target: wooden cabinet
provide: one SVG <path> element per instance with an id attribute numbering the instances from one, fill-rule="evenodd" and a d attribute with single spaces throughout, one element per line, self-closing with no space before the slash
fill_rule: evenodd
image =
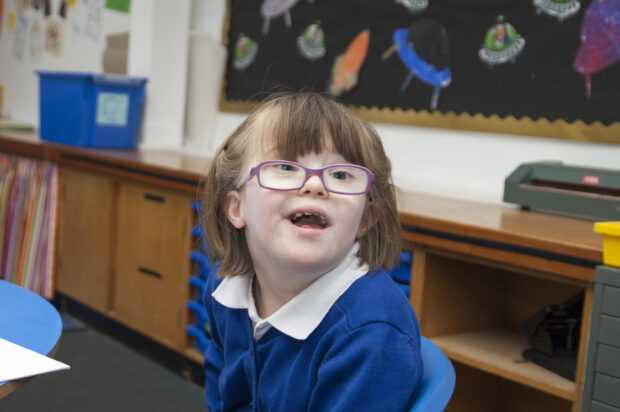
<path id="1" fill-rule="evenodd" d="M 191 203 L 194 198 L 190 193 L 163 188 L 159 186 L 63 166 L 61 170 L 61 193 L 59 227 L 57 290 L 82 303 L 181 353 L 186 351 L 188 341 L 185 332 L 188 315 L 186 307 L 190 291 L 189 286 L 192 212 Z"/>
<path id="2" fill-rule="evenodd" d="M 110 310 L 111 288 L 111 274 L 113 270 L 113 249 L 115 218 L 115 199 L 116 195 L 114 179 L 104 175 L 63 167 L 60 176 L 60 190 L 56 290 L 80 302 L 100 311 Z"/>
<path id="3" fill-rule="evenodd" d="M 479 259 L 475 260 L 431 248 L 415 247 L 411 289 L 416 293 L 411 298 L 419 318 L 422 334 L 435 342 L 455 364 L 458 384 L 447 411 L 571 411 L 580 394 L 579 384 L 523 359 L 522 352 L 529 346 L 523 328 L 527 319 L 546 305 L 560 303 L 586 289 L 587 305 L 591 302 L 592 288 L 585 282 L 554 278 L 542 272 L 503 267 L 492 262 Z M 587 335 L 588 327 L 583 331 Z"/>
<path id="4" fill-rule="evenodd" d="M 146 335 L 156 337 L 158 341 L 172 348 L 183 349 L 186 341 L 185 334 L 187 315 L 186 303 L 189 297 L 189 286 L 191 236 L 190 229 L 192 219 L 191 196 L 151 186 L 122 181 L 119 186 L 118 209 L 118 240 L 116 244 L 116 279 L 114 287 L 114 309 L 118 318 Z"/>
<path id="5" fill-rule="evenodd" d="M 457 375 L 455 393 L 446 411 L 503 411 L 578 412 L 581 399 L 593 296 L 594 268 L 602 259 L 600 235 L 593 233 L 593 222 L 546 214 L 523 211 L 516 208 L 419 194 L 404 198 L 400 211 L 407 246 L 414 251 L 413 258 L 410 300 L 420 321 L 421 333 L 432 340 L 453 362 Z M 582 291 L 585 292 L 575 381 L 567 379 L 531 362 L 523 360 L 522 352 L 528 347 L 524 326 L 526 320 L 547 305 L 560 303 Z"/>

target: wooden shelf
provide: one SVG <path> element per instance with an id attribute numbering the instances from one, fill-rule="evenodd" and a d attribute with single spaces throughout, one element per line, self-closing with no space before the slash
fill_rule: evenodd
<path id="1" fill-rule="evenodd" d="M 507 329 L 492 329 L 487 330 L 434 337 L 430 338 L 450 359 L 478 369 L 559 397 L 571 401 L 575 400 L 576 392 L 576 387 L 575 383 L 533 363 L 523 360 L 522 353 L 527 346 L 526 336 Z"/>

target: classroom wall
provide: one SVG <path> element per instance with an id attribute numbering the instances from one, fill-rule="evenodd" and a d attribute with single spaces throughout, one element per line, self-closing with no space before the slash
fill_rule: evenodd
<path id="1" fill-rule="evenodd" d="M 504 178 L 521 163 L 542 160 L 558 160 L 568 164 L 605 168 L 620 169 L 620 145 L 582 142 L 534 137 L 431 128 L 411 127 L 378 123 L 374 125 L 382 136 L 385 148 L 393 163 L 393 173 L 396 183 L 404 188 L 460 198 L 480 200 L 493 203 L 502 203 Z M 192 27 L 196 30 L 204 31 L 221 40 L 222 23 L 225 15 L 226 0 L 193 0 Z M 217 112 L 212 141 L 201 143 L 202 150 L 210 154 L 243 119 L 244 115 Z"/>
<path id="2" fill-rule="evenodd" d="M 38 125 L 39 83 L 35 70 L 63 70 L 97 72 L 102 72 L 102 53 L 105 48 L 107 35 L 130 31 L 130 14 L 104 9 L 102 0 L 82 0 L 73 7 L 69 7 L 65 19 L 59 16 L 60 0 L 50 0 L 51 14 L 47 18 L 62 22 L 65 33 L 62 50 L 58 55 L 45 50 L 45 34 L 33 35 L 33 29 L 37 24 L 41 31 L 45 27 L 43 10 L 28 9 L 23 15 L 24 19 L 16 22 L 15 30 L 9 30 L 8 19 L 10 12 L 18 14 L 19 0 L 3 0 L 2 24 L 0 28 L 0 82 L 3 86 L 5 114 L 9 114 L 14 120 Z"/>
<path id="3" fill-rule="evenodd" d="M 151 76 L 150 87 L 158 82 L 162 90 L 149 95 L 147 104 L 156 116 L 152 116 L 154 127 L 147 127 L 146 139 L 151 138 L 151 145 L 172 147 L 189 152 L 210 155 L 226 137 L 243 119 L 244 115 L 220 112 L 217 107 L 217 93 L 220 89 L 225 54 L 201 60 L 193 69 L 202 71 L 208 78 L 208 99 L 197 113 L 204 113 L 204 133 L 199 136 L 186 137 L 186 148 L 180 147 L 182 136 L 162 122 L 164 114 L 176 128 L 183 128 L 178 113 L 184 105 L 178 102 L 185 94 L 185 55 L 192 38 L 197 35 L 215 45 L 221 42 L 226 0 L 184 0 L 172 3 L 165 0 L 133 0 L 131 15 L 105 9 L 100 35 L 94 38 L 83 33 L 68 33 L 65 52 L 62 58 L 41 52 L 35 60 L 25 53 L 21 60 L 15 56 L 14 37 L 3 23 L 0 41 L 0 81 L 4 86 L 5 107 L 16 119 L 36 123 L 38 116 L 38 85 L 34 69 L 101 71 L 101 55 L 107 34 L 126 31 L 130 26 L 133 34 L 130 46 L 130 74 Z M 403 188 L 457 197 L 500 203 L 503 191 L 503 179 L 521 163 L 539 160 L 558 160 L 569 164 L 616 169 L 620 169 L 620 145 L 615 145 L 521 136 L 383 124 L 375 124 L 393 164 L 393 173 L 397 184 Z M 4 0 L 5 10 L 17 4 L 18 0 Z M 76 13 L 68 16 L 78 23 L 86 21 Z M 174 13 L 167 8 L 181 5 Z M 82 0 L 82 4 L 104 0 Z M 178 111 L 167 110 L 173 104 Z M 166 75 L 174 80 L 166 83 Z M 60 2 L 52 0 L 53 8 Z M 192 84 L 187 83 L 187 90 L 192 89 Z M 172 52 L 179 54 L 171 59 Z"/>

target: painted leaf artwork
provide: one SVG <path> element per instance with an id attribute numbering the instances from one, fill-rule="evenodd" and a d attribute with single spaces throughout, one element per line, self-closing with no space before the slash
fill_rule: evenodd
<path id="1" fill-rule="evenodd" d="M 333 95 L 338 96 L 344 92 L 350 90 L 357 85 L 358 77 L 358 73 L 366 57 L 370 37 L 370 33 L 367 29 L 356 36 L 343 54 L 336 57 L 332 71 L 332 77 L 328 92 Z"/>
<path id="2" fill-rule="evenodd" d="M 599 71 L 616 63 L 620 58 L 620 0 L 595 0 L 587 10 L 583 19 L 581 34 L 581 44 L 574 61 L 574 68 L 585 76 L 587 98 L 591 98 L 591 74 Z"/>
<path id="3" fill-rule="evenodd" d="M 398 122 L 407 123 L 405 116 L 412 115 L 413 124 L 424 115 L 434 117 L 422 125 L 458 125 L 458 120 L 442 121 L 441 116 L 468 116 L 468 129 L 492 131 L 483 122 L 520 121 L 524 119 L 533 124 L 526 133 L 540 137 L 537 120 L 544 120 L 548 126 L 558 121 L 553 137 L 562 137 L 576 125 L 582 125 L 581 134 L 571 138 L 586 140 L 590 137 L 583 125 L 618 126 L 617 136 L 601 131 L 606 140 L 620 143 L 620 64 L 615 63 L 620 59 L 620 0 L 259 0 L 228 0 L 227 43 L 228 53 L 221 107 L 224 111 L 248 111 L 254 103 L 274 92 L 303 90 L 330 93 L 345 104 L 369 114 L 367 118 L 380 121 L 400 116 Z M 241 36 L 251 40 L 236 49 Z M 251 58 L 239 62 L 242 55 Z"/>

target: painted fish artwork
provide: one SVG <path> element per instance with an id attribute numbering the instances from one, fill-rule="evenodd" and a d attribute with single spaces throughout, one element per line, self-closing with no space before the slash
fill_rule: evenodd
<path id="1" fill-rule="evenodd" d="M 411 13 L 421 12 L 427 8 L 429 3 L 428 0 L 395 0 L 396 3 L 402 5 Z"/>
<path id="2" fill-rule="evenodd" d="M 292 18 L 291 20 L 290 9 L 300 0 L 264 0 L 261 7 L 261 14 L 264 20 L 263 22 L 262 33 L 264 35 L 268 34 L 269 30 L 270 20 L 283 15 L 286 28 L 290 28 L 292 24 Z"/>
<path id="3" fill-rule="evenodd" d="M 358 81 L 358 74 L 365 60 L 367 53 L 370 37 L 370 30 L 364 30 L 357 35 L 349 45 L 344 53 L 335 58 L 333 65 L 330 84 L 328 90 L 329 93 L 335 96 L 340 96 L 342 93 L 347 92 L 357 85 Z"/>
<path id="4" fill-rule="evenodd" d="M 584 14 L 581 31 L 581 44 L 577 52 L 573 65 L 575 70 L 585 75 L 586 97 L 591 98 L 591 74 L 601 70 L 614 64 L 620 59 L 620 0 L 594 0 Z"/>
<path id="5" fill-rule="evenodd" d="M 533 0 L 533 4 L 536 9 L 536 13 L 539 14 L 544 13 L 550 16 L 558 18 L 560 22 L 576 14 L 580 8 L 580 4 L 579 0 Z"/>
<path id="6" fill-rule="evenodd" d="M 436 110 L 438 104 L 440 89 L 448 86 L 451 81 L 451 72 L 449 66 L 449 40 L 447 31 L 443 25 L 435 19 L 424 18 L 417 21 L 408 28 L 399 28 L 393 32 L 393 45 L 382 55 L 382 59 L 386 60 L 396 51 L 400 59 L 407 68 L 409 72 L 400 88 L 401 93 L 405 92 L 414 76 L 434 88 L 430 106 L 431 110 Z"/>
<path id="7" fill-rule="evenodd" d="M 519 54 L 522 52 L 525 46 L 525 39 L 519 35 L 513 25 L 505 21 L 503 15 L 499 15 L 496 20 L 495 24 L 488 30 L 485 36 L 483 44 L 479 52 L 480 59 L 491 67 L 498 64 L 502 64 L 509 61 L 514 63 Z"/>

